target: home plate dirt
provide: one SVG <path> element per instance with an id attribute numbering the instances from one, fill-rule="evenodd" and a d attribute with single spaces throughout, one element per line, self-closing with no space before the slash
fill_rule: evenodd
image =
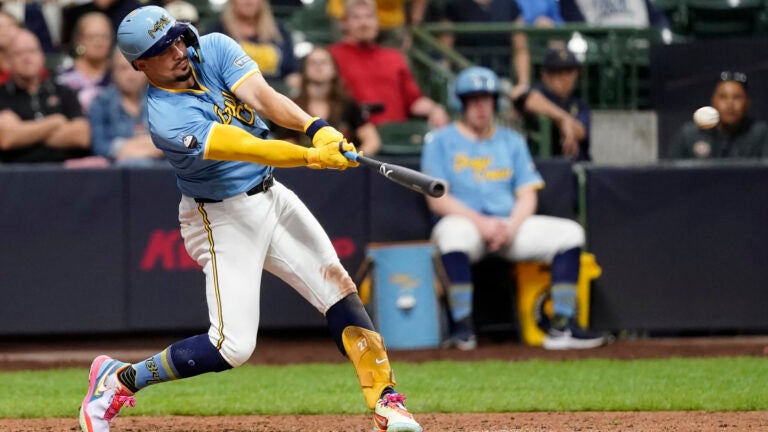
<path id="1" fill-rule="evenodd" d="M 481 432 L 521 432 L 525 431 L 568 432 L 614 431 L 633 432 L 763 431 L 768 430 L 768 415 L 764 412 L 580 412 L 576 413 L 518 413 L 484 414 L 421 414 L 417 417 L 426 431 Z M 166 417 L 123 417 L 115 419 L 111 432 L 254 432 L 321 431 L 358 432 L 371 430 L 371 417 L 361 415 L 308 415 L 270 416 L 197 417 L 170 416 Z M 79 431 L 76 419 L 37 419 L 33 420 L 0 420 L 0 430 L 10 432 Z"/>
<path id="2" fill-rule="evenodd" d="M 768 431 L 768 412 L 695 412 L 643 412 L 471 413 L 415 413 L 425 431 L 488 432 L 594 432 L 598 431 L 647 432 Z M 605 358 L 626 359 L 680 357 L 745 356 L 765 357 L 768 353 L 768 337 L 752 337 L 643 339 L 631 341 L 622 340 L 603 348 L 581 351 L 549 352 L 515 342 L 481 341 L 480 349 L 470 352 L 451 350 L 426 350 L 389 352 L 391 360 L 418 362 L 445 359 L 471 361 L 490 359 L 516 361 L 537 358 L 555 360 L 583 358 Z M 261 415 L 256 416 L 204 417 L 177 416 L 151 417 L 125 416 L 115 420 L 111 432 L 262 432 L 321 431 L 356 432 L 372 430 L 372 418 L 368 415 Z M 138 338 L 112 337 L 108 339 L 89 340 L 52 338 L 48 340 L 0 341 L 0 370 L 47 369 L 61 367 L 82 367 L 85 374 L 92 359 L 102 353 L 114 355 L 124 361 L 139 361 L 161 350 L 177 338 L 173 337 Z M 257 349 L 249 364 L 283 364 L 307 362 L 346 362 L 328 338 L 287 337 L 283 335 L 262 335 Z M 54 419 L 0 419 L 0 432 L 79 431 L 76 414 L 72 418 Z"/>

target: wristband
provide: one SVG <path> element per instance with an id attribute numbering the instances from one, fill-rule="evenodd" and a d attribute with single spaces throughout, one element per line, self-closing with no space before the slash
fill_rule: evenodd
<path id="1" fill-rule="evenodd" d="M 305 133 L 313 140 L 315 133 L 323 127 L 330 126 L 328 122 L 320 118 L 314 117 L 308 124 L 305 128 Z"/>

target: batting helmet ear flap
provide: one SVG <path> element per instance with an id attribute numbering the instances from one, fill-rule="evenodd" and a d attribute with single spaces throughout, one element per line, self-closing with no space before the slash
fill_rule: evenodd
<path id="1" fill-rule="evenodd" d="M 191 23 L 181 36 L 183 41 L 187 47 L 193 47 L 198 64 L 203 62 L 202 52 L 200 48 L 199 37 L 198 31 Z"/>

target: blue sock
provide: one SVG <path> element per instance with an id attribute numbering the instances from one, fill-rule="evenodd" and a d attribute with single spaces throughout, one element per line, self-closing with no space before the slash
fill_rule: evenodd
<path id="1" fill-rule="evenodd" d="M 119 375 L 120 382 L 134 392 L 153 384 L 190 377 L 209 372 L 218 372 L 232 368 L 221 355 L 217 349 L 211 344 L 207 334 L 200 334 L 175 343 L 159 353 L 122 371 Z"/>
<path id="2" fill-rule="evenodd" d="M 370 330 L 375 331 L 373 324 L 364 307 L 360 298 L 357 294 L 351 294 L 330 307 L 326 313 L 326 318 L 328 326 L 334 340 L 342 354 L 347 355 L 343 345 L 342 334 L 344 329 L 349 326 L 355 326 Z"/>
<path id="3" fill-rule="evenodd" d="M 462 252 L 451 252 L 442 255 L 441 260 L 449 280 L 450 284 L 448 295 L 451 315 L 454 322 L 458 322 L 466 319 L 471 316 L 473 303 L 473 289 L 470 262 L 468 255 Z"/>
<path id="4" fill-rule="evenodd" d="M 577 284 L 580 267 L 581 248 L 573 248 L 563 252 L 556 254 L 553 259 L 551 267 L 552 281 L 550 292 L 553 303 L 554 320 L 553 325 L 556 327 L 562 327 L 569 320 L 575 316 L 577 291 Z"/>

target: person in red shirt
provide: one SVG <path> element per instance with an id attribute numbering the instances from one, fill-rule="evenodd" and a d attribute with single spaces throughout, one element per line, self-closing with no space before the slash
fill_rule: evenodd
<path id="1" fill-rule="evenodd" d="M 371 0 L 347 0 L 345 11 L 341 24 L 344 35 L 341 41 L 328 48 L 339 66 L 339 71 L 349 90 L 358 103 L 371 107 L 380 106 L 381 110 L 371 110 L 370 121 L 376 125 L 389 122 L 403 122 L 412 117 L 425 117 L 430 126 L 437 128 L 447 125 L 450 119 L 444 107 L 423 94 L 416 83 L 405 58 L 400 50 L 381 46 L 376 41 L 379 29 L 375 3 Z"/>

